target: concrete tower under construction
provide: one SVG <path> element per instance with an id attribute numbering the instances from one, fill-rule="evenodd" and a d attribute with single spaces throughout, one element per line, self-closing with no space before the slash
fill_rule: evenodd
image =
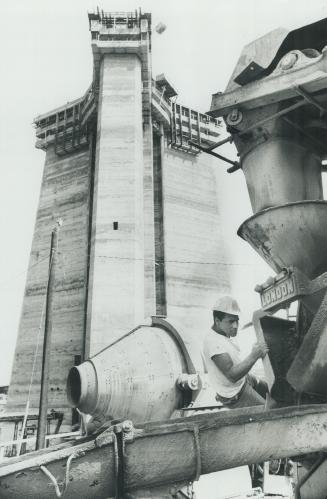
<path id="1" fill-rule="evenodd" d="M 228 267 L 223 264 L 225 256 L 215 172 L 210 156 L 201 153 L 189 144 L 190 139 L 206 147 L 216 142 L 221 130 L 219 121 L 178 103 L 176 90 L 163 74 L 153 77 L 151 69 L 151 15 L 147 13 L 107 13 L 98 11 L 88 15 L 94 64 L 92 84 L 83 96 L 35 119 L 36 147 L 46 151 L 45 163 L 7 406 L 7 415 L 21 417 L 29 400 L 29 414 L 38 413 L 45 299 L 48 278 L 50 235 L 56 220 L 62 219 L 58 245 L 52 317 L 52 343 L 50 364 L 49 415 L 62 414 L 65 428 L 70 428 L 74 415 L 67 403 L 65 385 L 69 369 L 100 350 L 140 323 L 148 316 L 161 315 L 182 320 L 192 336 L 199 332 L 201 312 L 208 309 L 217 293 L 229 291 Z"/>

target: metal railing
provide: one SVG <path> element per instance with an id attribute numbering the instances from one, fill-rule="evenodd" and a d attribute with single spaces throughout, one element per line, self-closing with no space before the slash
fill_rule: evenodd
<path id="1" fill-rule="evenodd" d="M 21 448 L 22 444 L 26 444 L 27 453 L 35 450 L 36 436 L 25 438 L 12 440 L 4 442 L 0 442 L 0 463 L 11 458 L 5 456 L 6 448 L 11 447 L 16 447 L 16 451 Z M 48 442 L 58 439 L 66 438 L 81 437 L 83 436 L 82 432 L 79 429 L 78 431 L 62 433 L 52 434 L 46 435 L 45 439 Z M 11 452 L 11 456 L 16 456 L 16 452 Z"/>

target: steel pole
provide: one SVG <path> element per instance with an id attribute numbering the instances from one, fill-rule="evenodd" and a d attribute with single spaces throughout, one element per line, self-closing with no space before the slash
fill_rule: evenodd
<path id="1" fill-rule="evenodd" d="M 51 347 L 52 321 L 54 290 L 54 278 L 56 259 L 56 253 L 58 242 L 58 236 L 60 224 L 58 223 L 51 233 L 51 242 L 49 266 L 49 272 L 46 297 L 45 323 L 44 330 L 44 337 L 42 361 L 41 382 L 41 388 L 39 408 L 39 415 L 37 435 L 36 446 L 37 451 L 45 447 L 45 440 L 47 428 L 48 391 L 49 381 L 49 371 Z"/>

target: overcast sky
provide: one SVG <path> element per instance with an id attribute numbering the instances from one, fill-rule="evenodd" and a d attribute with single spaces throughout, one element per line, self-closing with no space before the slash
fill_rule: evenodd
<path id="1" fill-rule="evenodd" d="M 0 266 L 0 385 L 9 382 L 12 361 L 22 301 L 45 154 L 34 148 L 35 137 L 32 122 L 34 117 L 81 96 L 89 85 L 92 77 L 92 59 L 88 26 L 87 11 L 93 11 L 97 4 L 86 0 L 11 0 L 1 3 L 0 29 L 1 71 L 0 151 L 1 165 L 0 198 L 0 227 L 1 231 Z M 224 90 L 242 47 L 250 41 L 279 26 L 295 27 L 323 17 L 327 17 L 327 6 L 324 0 L 299 1 L 278 0 L 197 0 L 105 1 L 98 5 L 105 11 L 126 11 L 141 7 L 142 11 L 152 12 L 154 26 L 161 21 L 168 26 L 162 35 L 153 32 L 153 75 L 164 73 L 178 90 L 180 103 L 202 111 L 209 110 L 212 93 Z M 251 213 L 242 172 L 224 176 L 225 195 L 221 202 L 229 214 L 226 234 L 231 250 L 230 260 L 233 271 L 233 287 L 246 311 L 259 305 L 258 299 L 252 291 L 254 283 L 264 281 L 267 271 L 250 248 L 236 237 L 237 226 Z M 217 161 L 217 168 L 226 170 L 226 166 Z M 234 152 L 231 147 L 228 152 L 231 156 Z"/>

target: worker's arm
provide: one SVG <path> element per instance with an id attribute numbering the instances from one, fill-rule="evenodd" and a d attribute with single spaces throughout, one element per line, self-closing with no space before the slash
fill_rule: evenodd
<path id="1" fill-rule="evenodd" d="M 263 342 L 257 342 L 253 347 L 251 353 L 243 360 L 239 364 L 234 364 L 229 354 L 227 353 L 217 354 L 212 357 L 213 361 L 221 372 L 226 376 L 226 378 L 232 382 L 236 382 L 247 374 L 258 359 L 264 357 L 268 353 L 268 349 L 267 345 Z"/>

